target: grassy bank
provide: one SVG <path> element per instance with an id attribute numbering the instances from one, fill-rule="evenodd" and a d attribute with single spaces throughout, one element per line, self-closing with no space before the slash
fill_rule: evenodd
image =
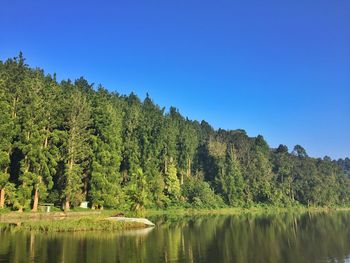
<path id="1" fill-rule="evenodd" d="M 0 223 L 0 229 L 4 230 L 7 229 L 25 231 L 55 232 L 62 232 L 85 231 L 110 231 L 131 229 L 135 229 L 144 228 L 145 226 L 144 224 L 133 222 L 118 222 L 105 219 L 105 217 L 97 216 L 85 216 L 80 218 L 67 218 L 52 220 L 36 220 L 13 223 L 6 222 Z"/>
<path id="2" fill-rule="evenodd" d="M 0 222 L 3 221 L 10 222 L 14 221 L 15 222 L 19 220 L 25 221 L 30 220 L 43 220 L 55 218 L 81 218 L 87 216 L 96 216 L 101 215 L 101 211 L 96 211 L 86 210 L 83 212 L 70 212 L 66 213 L 61 211 L 62 212 L 52 212 L 48 213 L 42 212 L 21 212 L 21 213 L 13 211 L 8 211 L 5 213 L 0 213 Z"/>
<path id="3" fill-rule="evenodd" d="M 269 213 L 273 214 L 278 213 L 293 213 L 316 212 L 320 212 L 343 211 L 350 211 L 350 208 L 346 207 L 331 207 L 333 208 L 325 207 L 308 207 L 302 206 L 286 207 L 264 206 L 255 206 L 257 207 L 243 208 L 231 208 L 209 209 L 184 209 L 180 208 L 163 210 L 145 210 L 140 214 L 143 216 L 173 215 L 179 215 L 177 216 L 188 215 L 230 215 L 253 214 L 264 214 Z"/>
<path id="4" fill-rule="evenodd" d="M 34 219 L 43 220 L 55 218 L 77 218 L 92 217 L 92 216 L 104 218 L 118 214 L 122 212 L 127 217 L 144 217 L 160 215 L 176 215 L 180 216 L 185 215 L 205 215 L 209 214 L 226 215 L 237 215 L 249 213 L 253 214 L 268 213 L 304 212 L 319 212 L 342 211 L 350 211 L 350 207 L 313 207 L 297 206 L 289 207 L 267 206 L 254 206 L 256 207 L 242 208 L 230 208 L 208 209 L 186 208 L 151 209 L 147 209 L 139 211 L 129 211 L 111 210 L 107 209 L 103 210 L 95 210 L 83 209 L 73 210 L 69 212 L 62 212 L 64 211 L 47 213 L 43 212 L 25 212 L 19 213 L 14 211 L 4 210 L 0 210 L 0 221 L 23 220 L 29 220 Z"/>
<path id="5" fill-rule="evenodd" d="M 28 212 L 22 213 L 6 211 L 0 214 L 0 229 L 25 230 L 31 231 L 52 232 L 92 231 L 94 230 L 101 231 L 110 231 L 142 228 L 146 226 L 144 224 L 132 222 L 118 222 L 105 219 L 120 212 L 116 210 L 108 210 L 98 211 L 84 210 L 84 212 L 80 211 L 74 211 L 66 213 L 62 212 L 42 213 L 36 213 Z M 350 208 L 335 208 L 313 207 L 305 207 L 301 206 L 285 208 L 284 207 L 260 206 L 259 207 L 239 208 L 203 209 L 174 208 L 165 210 L 144 210 L 140 212 L 126 212 L 124 216 L 133 217 L 154 217 L 161 216 L 178 217 L 214 215 L 218 215 L 269 214 L 287 213 L 324 212 L 350 210 Z"/>

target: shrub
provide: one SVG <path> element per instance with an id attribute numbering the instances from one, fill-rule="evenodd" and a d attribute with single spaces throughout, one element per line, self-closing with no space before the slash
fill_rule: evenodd
<path id="1" fill-rule="evenodd" d="M 182 194 L 186 200 L 189 205 L 195 208 L 219 208 L 225 206 L 224 202 L 221 197 L 215 194 L 208 183 L 195 178 L 188 178 L 182 186 Z"/>

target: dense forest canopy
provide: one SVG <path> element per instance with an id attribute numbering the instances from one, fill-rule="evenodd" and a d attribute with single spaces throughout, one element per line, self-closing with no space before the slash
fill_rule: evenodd
<path id="1" fill-rule="evenodd" d="M 322 159 L 310 158 L 303 146 L 297 145 L 290 151 L 284 144 L 272 150 L 262 136 L 249 137 L 244 130 L 215 130 L 206 122 L 192 121 L 182 116 L 176 108 L 172 107 L 167 111 L 154 103 L 149 96 L 142 101 L 134 94 L 127 96 L 108 91 L 102 86 L 95 87 L 83 78 L 58 82 L 54 76 L 46 75 L 42 69 L 28 67 L 21 53 L 18 57 L 0 63 L 0 208 L 8 207 L 14 210 L 37 210 L 40 203 L 49 202 L 68 210 L 87 200 L 93 209 L 110 208 L 124 209 L 165 208 L 174 206 L 208 208 L 229 206 L 234 207 L 247 207 L 261 204 L 287 206 L 302 204 L 320 206 L 350 205 L 350 158 L 336 161 L 328 157 Z"/>

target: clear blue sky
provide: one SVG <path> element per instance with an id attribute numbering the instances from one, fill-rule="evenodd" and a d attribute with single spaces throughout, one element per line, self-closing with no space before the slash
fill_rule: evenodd
<path id="1" fill-rule="evenodd" d="M 42 67 L 49 73 L 56 72 L 59 79 L 84 76 L 91 82 L 100 83 L 110 90 L 128 94 L 133 91 L 143 98 L 147 91 L 157 104 L 168 107 L 174 105 L 187 117 L 199 120 L 205 119 L 216 128 L 234 129 L 243 128 L 252 136 L 262 134 L 273 148 L 281 142 L 291 147 L 297 144 L 303 145 L 311 156 L 320 157 L 328 155 L 334 158 L 350 156 L 350 0 L 298 0 L 272 1 L 268 0 L 242 1 L 167 0 L 153 1 L 38 1 L 1 0 L 0 13 L 0 60 L 12 57 L 22 50 L 29 65 Z"/>

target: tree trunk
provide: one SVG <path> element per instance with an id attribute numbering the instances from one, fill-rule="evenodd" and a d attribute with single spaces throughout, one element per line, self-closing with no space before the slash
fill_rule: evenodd
<path id="1" fill-rule="evenodd" d="M 167 158 L 165 158 L 164 169 L 164 173 L 166 174 L 168 169 L 168 165 Z"/>
<path id="2" fill-rule="evenodd" d="M 83 186 L 83 193 L 85 200 L 87 200 L 88 192 L 88 183 L 89 179 L 87 174 L 86 173 L 84 177 L 83 181 L 84 179 Z"/>
<path id="3" fill-rule="evenodd" d="M 188 159 L 188 164 L 187 177 L 189 178 L 191 175 L 191 159 Z"/>
<path id="4" fill-rule="evenodd" d="M 39 197 L 38 190 L 36 187 L 34 196 L 33 205 L 32 212 L 37 212 L 38 208 L 38 203 Z"/>
<path id="5" fill-rule="evenodd" d="M 45 150 L 48 146 L 48 137 L 45 137 L 44 146 Z"/>
<path id="6" fill-rule="evenodd" d="M 0 209 L 3 208 L 4 208 L 5 204 L 5 189 L 3 188 L 1 189 L 0 190 Z"/>
<path id="7" fill-rule="evenodd" d="M 70 197 L 68 197 L 66 196 L 65 200 L 64 211 L 67 212 L 70 210 Z M 72 171 L 73 169 L 73 165 L 74 161 L 72 157 L 68 162 L 69 167 L 69 171 Z M 67 179 L 66 184 L 66 188 L 71 188 L 70 178 L 70 174 L 68 177 L 67 175 L 66 181 Z"/>
<path id="8" fill-rule="evenodd" d="M 17 117 L 16 106 L 18 98 L 16 96 L 13 100 L 12 111 L 12 118 L 15 119 Z"/>
<path id="9" fill-rule="evenodd" d="M 66 199 L 65 204 L 64 211 L 66 212 L 70 211 L 70 203 L 69 199 Z"/>
<path id="10" fill-rule="evenodd" d="M 35 188 L 35 191 L 33 205 L 32 212 L 37 212 L 38 208 L 39 196 L 39 190 L 38 190 L 40 183 L 41 185 L 42 180 L 41 176 L 38 177 L 39 181 Z"/>

